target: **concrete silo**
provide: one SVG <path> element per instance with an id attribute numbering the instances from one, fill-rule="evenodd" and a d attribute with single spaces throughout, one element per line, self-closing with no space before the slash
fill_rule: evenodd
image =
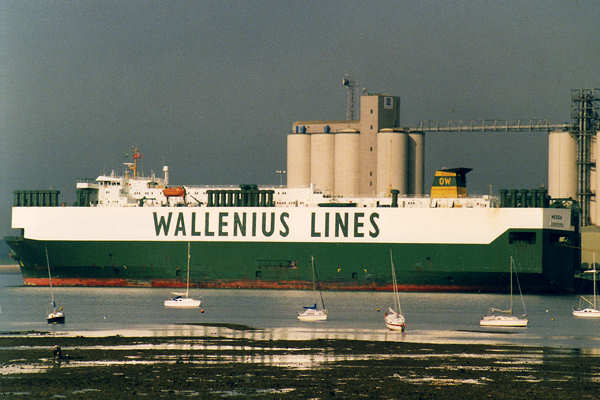
<path id="1" fill-rule="evenodd" d="M 329 127 L 326 127 L 322 133 L 311 133 L 311 139 L 310 164 L 311 182 L 316 190 L 328 195 L 332 195 L 334 188 L 334 158 L 335 134 L 329 132 Z"/>
<path id="2" fill-rule="evenodd" d="M 377 134 L 377 175 L 376 184 L 378 197 L 390 197 L 392 188 L 398 190 L 400 195 L 407 194 L 407 173 L 408 135 L 406 131 L 388 128 L 380 130 Z"/>
<path id="3" fill-rule="evenodd" d="M 548 139 L 549 147 L 548 170 L 548 193 L 551 198 L 570 198 L 577 199 L 577 139 L 567 131 L 555 131 L 549 133 Z"/>
<path id="4" fill-rule="evenodd" d="M 407 189 L 407 195 L 424 195 L 424 174 L 425 152 L 425 132 L 410 132 L 408 135 L 408 166 Z"/>
<path id="5" fill-rule="evenodd" d="M 335 155 L 334 168 L 334 194 L 338 196 L 350 197 L 359 196 L 359 154 L 360 134 L 359 130 L 348 129 L 335 132 L 335 138 L 334 151 Z"/>
<path id="6" fill-rule="evenodd" d="M 310 186 L 311 169 L 310 171 L 311 161 L 311 134 L 301 133 L 302 132 L 289 134 L 287 138 L 287 187 L 293 188 L 306 187 Z"/>

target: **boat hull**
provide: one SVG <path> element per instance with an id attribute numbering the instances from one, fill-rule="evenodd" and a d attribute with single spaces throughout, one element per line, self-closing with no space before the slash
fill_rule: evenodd
<path id="1" fill-rule="evenodd" d="M 308 309 L 301 313 L 298 313 L 298 319 L 301 321 L 308 322 L 312 322 L 323 321 L 327 320 L 327 310 L 320 310 Z"/>
<path id="2" fill-rule="evenodd" d="M 516 316 L 505 316 L 501 315 L 499 316 L 493 315 L 483 317 L 480 321 L 480 326 L 485 327 L 527 327 L 528 323 L 528 320 L 524 318 L 520 318 Z"/>
<path id="3" fill-rule="evenodd" d="M 402 324 L 390 323 L 386 321 L 386 326 L 389 330 L 398 331 L 404 332 L 406 328 L 406 324 Z"/>
<path id="4" fill-rule="evenodd" d="M 600 310 L 595 309 L 591 308 L 585 308 L 587 309 L 579 310 L 575 310 L 572 312 L 573 316 L 580 318 L 589 318 L 591 319 L 600 318 Z"/>
<path id="5" fill-rule="evenodd" d="M 164 301 L 164 307 L 168 308 L 187 309 L 199 308 L 201 305 L 201 300 L 197 300 L 190 298 L 185 298 L 183 299 L 169 299 Z"/>
<path id="6" fill-rule="evenodd" d="M 384 315 L 384 320 L 387 328 L 391 330 L 404 332 L 406 328 L 406 321 L 404 316 L 391 309 Z"/>
<path id="7" fill-rule="evenodd" d="M 65 316 L 63 312 L 53 312 L 48 315 L 46 319 L 48 324 L 60 324 L 65 323 Z"/>

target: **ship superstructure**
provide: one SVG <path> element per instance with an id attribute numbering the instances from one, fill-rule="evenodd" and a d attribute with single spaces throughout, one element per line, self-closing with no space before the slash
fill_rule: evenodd
<path id="1" fill-rule="evenodd" d="M 453 169 L 441 170 L 436 174 L 444 174 L 446 183 L 435 181 L 433 186 L 434 196 L 421 196 L 417 197 L 399 196 L 399 191 L 392 190 L 388 197 L 342 197 L 328 195 L 311 187 L 299 188 L 292 188 L 277 186 L 260 186 L 254 185 L 224 186 L 194 185 L 170 186 L 165 185 L 165 179 L 154 176 L 133 178 L 126 175 L 118 176 L 114 174 L 98 176 L 95 181 L 87 180 L 76 183 L 77 200 L 75 206 L 84 207 L 216 207 L 220 206 L 293 207 L 373 207 L 430 208 L 442 207 L 459 208 L 486 208 L 495 207 L 499 199 L 488 195 L 467 197 L 465 192 L 466 188 L 456 186 Z M 24 193 L 16 205 L 27 205 Z M 27 192 L 18 190 L 19 194 Z M 439 190 L 451 192 L 441 193 Z"/>

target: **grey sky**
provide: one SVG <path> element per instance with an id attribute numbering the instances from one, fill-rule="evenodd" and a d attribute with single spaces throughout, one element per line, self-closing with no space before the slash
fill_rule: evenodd
<path id="1" fill-rule="evenodd" d="M 556 123 L 569 121 L 570 89 L 600 87 L 600 7 L 596 1 L 204 1 L 176 1 L 100 0 L 47 1 L 1 0 L 1 56 L 0 233 L 10 233 L 10 206 L 14 189 L 59 188 L 66 200 L 73 201 L 75 179 L 118 169 L 129 146 L 136 143 L 142 149 L 144 169 L 159 171 L 168 162 L 174 183 L 216 184 L 279 183 L 275 170 L 284 162 L 284 139 L 295 119 L 344 119 L 345 93 L 339 81 L 348 71 L 369 90 L 402 96 L 402 125 L 413 126 L 420 120 L 547 118 Z M 427 135 L 426 174 L 429 179 L 436 167 L 463 166 L 475 168 L 469 176 L 470 192 L 480 193 L 503 187 L 532 187 L 547 183 L 546 135 L 432 135 Z"/>

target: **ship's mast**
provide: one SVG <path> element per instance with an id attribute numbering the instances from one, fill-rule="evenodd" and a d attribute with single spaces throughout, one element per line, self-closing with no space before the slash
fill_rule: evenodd
<path id="1" fill-rule="evenodd" d="M 133 162 L 128 162 L 124 163 L 128 168 L 128 169 L 132 171 L 134 181 L 137 177 L 138 165 L 138 160 L 142 158 L 142 154 L 139 151 L 138 147 L 136 146 L 132 146 L 131 150 Z M 128 176 L 127 172 L 129 171 L 126 171 L 126 177 Z"/>

